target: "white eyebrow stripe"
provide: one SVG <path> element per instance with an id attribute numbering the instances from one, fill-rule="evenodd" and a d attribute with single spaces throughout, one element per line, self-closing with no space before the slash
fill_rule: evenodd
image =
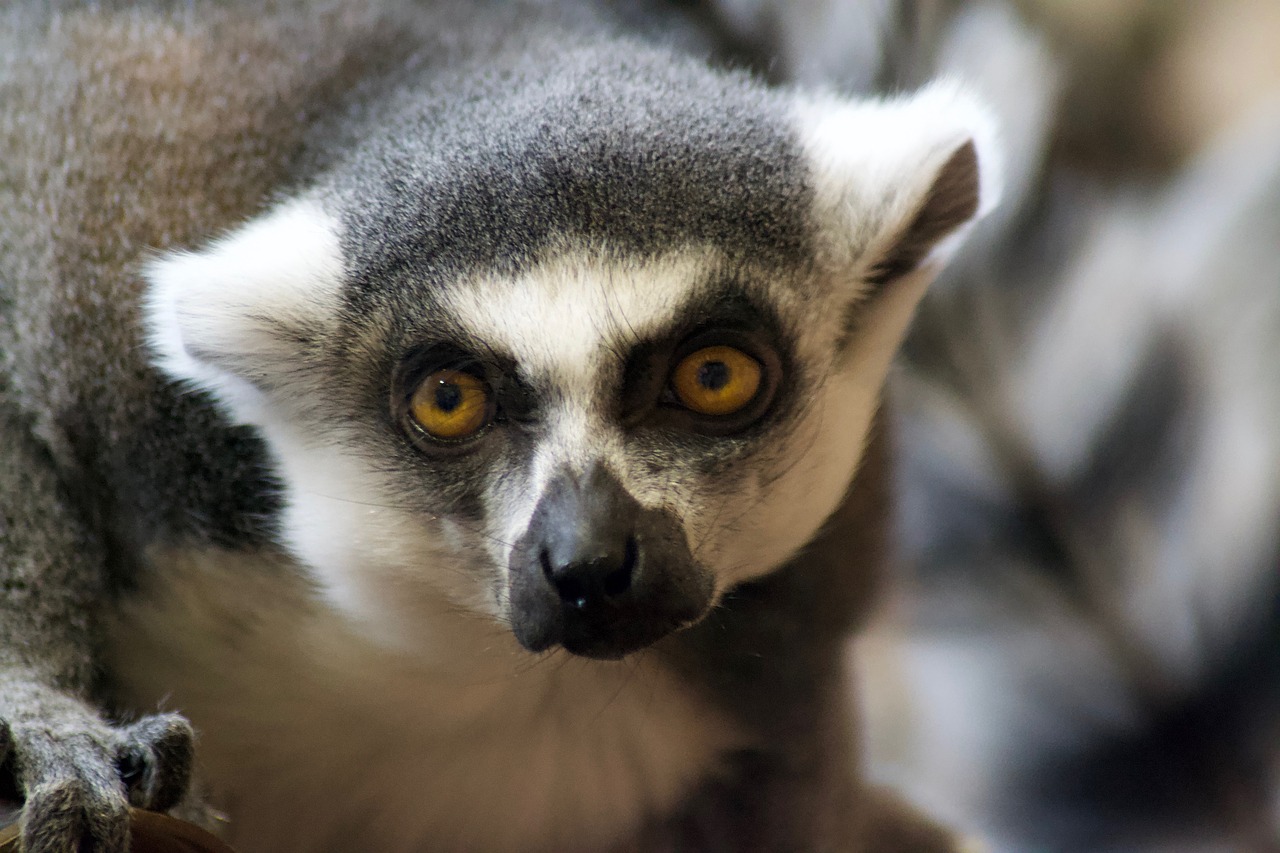
<path id="1" fill-rule="evenodd" d="M 563 253 L 516 278 L 487 278 L 451 290 L 447 297 L 450 312 L 468 333 L 511 355 L 527 374 L 546 380 L 551 386 L 587 407 L 598 392 L 599 373 L 612 356 L 628 352 L 637 340 L 648 339 L 674 326 L 690 296 L 706 285 L 718 259 L 713 251 L 689 249 L 642 261 L 612 259 L 586 253 Z"/>
<path id="2" fill-rule="evenodd" d="M 629 467 L 627 450 L 618 426 L 607 413 L 605 375 L 613 373 L 638 341 L 662 336 L 683 322 L 682 314 L 691 299 L 708 286 L 722 260 L 714 248 L 682 250 L 651 259 L 609 257 L 601 253 L 565 252 L 515 278 L 486 277 L 448 292 L 446 309 L 467 334 L 512 357 L 524 373 L 553 391 L 546 403 L 546 425 L 518 499 L 509 504 L 501 536 L 510 543 L 519 535 L 549 480 L 562 470 L 580 471 L 600 463 L 626 481 Z"/>

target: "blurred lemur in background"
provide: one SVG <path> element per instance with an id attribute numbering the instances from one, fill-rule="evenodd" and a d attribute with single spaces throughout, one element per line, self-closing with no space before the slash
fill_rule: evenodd
<path id="1" fill-rule="evenodd" d="M 961 236 L 996 200 L 992 122 L 963 89 L 942 82 L 905 98 L 867 102 L 763 84 L 747 74 L 712 69 L 705 19 L 677 29 L 629 4 L 323 2 L 9 4 L 0 22 L 0 752 L 28 851 L 124 851 L 127 804 L 215 819 L 241 851 L 947 851 L 957 840 L 863 780 L 843 660 L 880 579 L 886 502 L 886 423 L 877 415 L 881 384 L 917 301 Z"/>

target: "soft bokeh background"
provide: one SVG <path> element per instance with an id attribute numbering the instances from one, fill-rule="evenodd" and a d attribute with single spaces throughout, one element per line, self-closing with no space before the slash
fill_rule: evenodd
<path id="1" fill-rule="evenodd" d="M 1073 69 L 1060 132 L 1069 152 L 1094 168 L 1121 179 L 1131 174 L 1158 176 L 1183 164 L 1218 135 L 1280 96 L 1280 4 L 1270 0 L 1025 0 L 1018 6 Z"/>

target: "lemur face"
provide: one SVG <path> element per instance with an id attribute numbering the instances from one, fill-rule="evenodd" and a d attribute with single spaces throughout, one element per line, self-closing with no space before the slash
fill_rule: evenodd
<path id="1" fill-rule="evenodd" d="M 405 148 L 403 132 L 374 139 L 333 179 L 196 254 L 174 254 L 151 266 L 153 339 L 165 370 L 213 392 L 235 418 L 259 426 L 278 464 L 288 500 L 282 527 L 289 546 L 316 577 L 329 602 L 373 636 L 410 647 L 431 636 L 445 611 L 485 614 L 533 652 L 559 647 L 590 657 L 618 658 L 699 620 L 728 588 L 776 569 L 809 540 L 840 501 L 854 474 L 888 364 L 937 261 L 937 246 L 992 201 L 976 170 L 984 121 L 964 97 L 942 86 L 900 103 L 866 105 L 774 99 L 735 124 L 708 107 L 705 128 L 656 107 L 607 131 L 490 132 L 487 153 L 472 146 Z M 364 165 L 412 161 L 411 178 Z"/>
<path id="2" fill-rule="evenodd" d="M 772 569 L 807 540 L 830 512 L 851 476 L 873 401 L 839 385 L 839 314 L 823 319 L 818 286 L 809 294 L 778 270 L 749 270 L 704 247 L 644 260 L 584 252 L 558 254 L 514 276 L 491 276 L 445 292 L 428 327 L 412 323 L 392 385 L 393 421 L 442 482 L 426 487 L 434 495 L 457 490 L 447 514 L 479 529 L 491 611 L 509 620 L 521 644 L 535 651 L 558 645 L 586 655 L 619 656 L 699 619 L 728 586 Z M 447 340 L 434 340 L 441 316 L 449 316 Z M 813 337 L 801 346 L 800 329 Z"/>

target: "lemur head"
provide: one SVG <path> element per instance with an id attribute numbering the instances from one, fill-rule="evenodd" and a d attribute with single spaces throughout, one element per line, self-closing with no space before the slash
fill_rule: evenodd
<path id="1" fill-rule="evenodd" d="M 333 605 L 374 636 L 410 647 L 430 637 L 443 609 L 493 616 L 530 651 L 559 647 L 589 657 L 619 657 L 700 619 L 726 589 L 779 567 L 817 532 L 849 487 L 891 358 L 919 297 L 964 228 L 995 201 L 986 114 L 955 86 L 940 84 L 898 101 L 854 102 L 764 89 L 745 79 L 680 68 L 670 72 L 553 75 L 509 94 L 494 87 L 482 98 L 406 96 L 314 185 L 199 252 L 170 254 L 151 264 L 149 318 L 161 365 L 173 376 L 211 391 L 235 418 L 261 428 L 286 486 L 285 537 Z"/>

